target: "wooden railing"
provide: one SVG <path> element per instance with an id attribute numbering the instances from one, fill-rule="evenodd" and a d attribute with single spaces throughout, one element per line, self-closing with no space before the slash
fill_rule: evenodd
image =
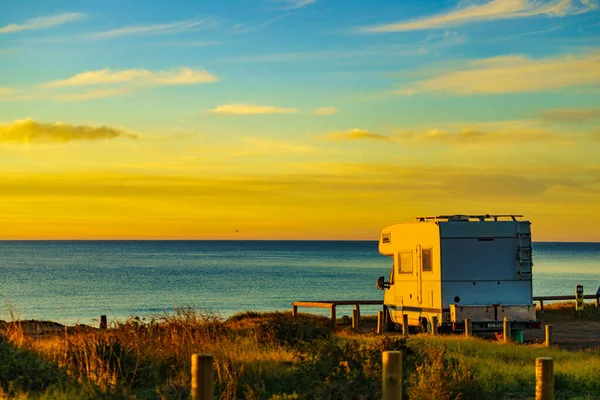
<path id="1" fill-rule="evenodd" d="M 551 296 L 534 296 L 532 301 L 538 301 L 540 305 L 540 311 L 544 311 L 544 301 L 550 301 L 571 300 L 575 300 L 575 295 Z M 600 295 L 595 294 L 593 295 L 583 295 L 584 300 L 587 299 L 595 299 L 595 307 L 600 309 Z"/>
<path id="2" fill-rule="evenodd" d="M 335 330 L 336 324 L 336 307 L 342 305 L 354 305 L 356 312 L 358 322 L 360 319 L 360 305 L 383 305 L 383 300 L 344 300 L 340 301 L 294 301 L 292 304 L 292 312 L 293 316 L 296 316 L 298 307 L 305 307 L 330 308 L 331 328 Z"/>
<path id="3" fill-rule="evenodd" d="M 335 330 L 336 322 L 336 310 L 337 306 L 342 306 L 353 305 L 357 313 L 358 320 L 360 320 L 360 305 L 383 305 L 383 300 L 342 300 L 336 301 L 332 300 L 330 301 L 294 301 L 292 304 L 292 312 L 295 317 L 298 312 L 298 307 L 305 307 L 326 308 L 330 309 L 331 328 Z M 575 295 L 551 296 L 533 296 L 533 302 L 539 302 L 540 306 L 540 311 L 544 311 L 544 301 L 575 300 Z M 584 295 L 584 300 L 595 299 L 595 307 L 600 310 L 600 295 L 596 294 L 592 295 Z"/>

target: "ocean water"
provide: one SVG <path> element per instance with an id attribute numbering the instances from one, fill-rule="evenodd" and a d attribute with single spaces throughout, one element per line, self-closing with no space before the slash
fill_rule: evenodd
<path id="1" fill-rule="evenodd" d="M 22 319 L 41 319 L 67 323 L 96 324 L 100 314 L 106 314 L 110 320 L 123 320 L 131 316 L 147 317 L 170 311 L 179 306 L 188 306 L 217 313 L 224 317 L 246 310 L 289 310 L 293 300 L 315 300 L 382 299 L 382 293 L 374 285 L 380 275 L 388 276 L 392 260 L 378 253 L 377 242 L 361 241 L 2 241 L 0 245 L 0 297 L 6 303 L 0 306 L 0 319 L 9 320 L 9 307 Z M 574 293 L 576 284 L 583 284 L 585 293 L 595 293 L 600 285 L 600 243 L 534 243 L 534 295 L 560 295 Z M 339 315 L 352 314 L 350 308 L 340 308 Z M 375 312 L 379 307 L 365 307 L 363 312 Z"/>

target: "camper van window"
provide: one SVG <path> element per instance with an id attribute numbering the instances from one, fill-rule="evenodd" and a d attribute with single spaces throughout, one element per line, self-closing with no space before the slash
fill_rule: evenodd
<path id="1" fill-rule="evenodd" d="M 431 248 L 429 249 L 422 249 L 422 270 L 425 271 L 432 271 L 432 250 Z"/>
<path id="2" fill-rule="evenodd" d="M 398 253 L 398 261 L 399 259 L 398 271 L 399 273 L 403 273 L 412 274 L 413 268 L 412 255 L 413 255 L 412 251 L 408 251 L 406 252 L 402 252 Z"/>

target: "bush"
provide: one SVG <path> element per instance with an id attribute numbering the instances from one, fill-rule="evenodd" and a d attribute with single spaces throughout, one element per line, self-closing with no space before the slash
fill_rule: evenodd
<path id="1" fill-rule="evenodd" d="M 15 347 L 0 333 L 0 377 L 0 399 L 3 391 L 8 397 L 12 397 L 19 393 L 37 393 L 42 392 L 52 387 L 62 386 L 66 384 L 68 380 L 66 374 L 53 365 L 42 360 L 33 352 Z"/>
<path id="2" fill-rule="evenodd" d="M 282 346 L 298 347 L 316 340 L 331 338 L 331 332 L 326 319 L 307 315 L 298 315 L 294 317 L 289 313 L 284 313 L 276 312 L 265 315 L 265 318 L 258 324 L 258 338 L 261 343 L 273 343 Z"/>
<path id="3" fill-rule="evenodd" d="M 424 349 L 423 356 L 423 361 L 416 369 L 415 373 L 411 375 L 408 381 L 408 399 L 434 400 L 469 399 L 486 398 L 479 384 L 475 379 L 475 375 L 474 367 L 468 363 L 463 359 L 450 358 L 446 357 L 446 351 L 444 346 L 429 346 Z"/>

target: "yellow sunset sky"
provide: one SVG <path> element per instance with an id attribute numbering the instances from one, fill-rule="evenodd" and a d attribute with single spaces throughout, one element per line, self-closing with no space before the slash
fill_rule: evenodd
<path id="1" fill-rule="evenodd" d="M 534 241 L 600 241 L 600 13 L 596 1 L 530 1 L 410 2 L 352 2 L 319 0 L 241 1 L 226 2 L 132 3 L 30 2 L 8 1 L 0 9 L 0 239 L 377 239 L 381 227 L 419 215 L 460 214 L 524 214 L 532 223 Z"/>

